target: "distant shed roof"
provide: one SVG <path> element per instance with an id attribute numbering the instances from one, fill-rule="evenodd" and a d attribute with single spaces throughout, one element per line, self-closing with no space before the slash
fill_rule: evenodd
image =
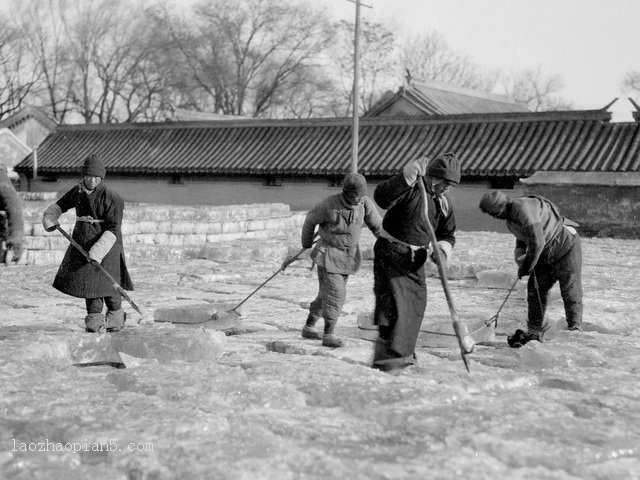
<path id="1" fill-rule="evenodd" d="M 38 172 L 42 175 L 76 174 L 83 157 L 94 152 L 103 159 L 109 172 L 124 175 L 244 175 L 317 176 L 341 175 L 349 171 L 351 163 L 351 118 L 299 120 L 250 120 L 195 122 L 80 125 L 59 126 L 38 148 Z M 437 117 L 393 117 L 361 118 L 360 123 L 359 150 L 359 172 L 369 176 L 387 176 L 397 173 L 411 157 L 424 152 L 431 156 L 448 151 L 456 152 L 462 161 L 463 176 L 505 176 L 526 177 L 540 170 L 573 171 L 606 171 L 623 172 L 640 170 L 640 125 L 636 122 L 610 123 L 611 113 L 601 110 L 584 111 L 441 116 Z M 33 159 L 31 154 L 14 169 L 29 176 Z"/>
<path id="2" fill-rule="evenodd" d="M 371 107 L 365 116 L 414 115 L 445 115 L 479 113 L 528 112 L 526 105 L 519 103 L 508 97 L 483 92 L 434 81 L 424 81 L 422 82 L 412 82 L 406 86 L 400 87 L 394 95 L 390 91 Z"/>

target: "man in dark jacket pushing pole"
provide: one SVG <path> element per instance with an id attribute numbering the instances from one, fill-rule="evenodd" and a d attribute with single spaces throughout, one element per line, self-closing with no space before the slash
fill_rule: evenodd
<path id="1" fill-rule="evenodd" d="M 519 347 L 531 340 L 541 341 L 546 328 L 543 323 L 550 289 L 558 280 L 564 305 L 568 330 L 581 330 L 583 309 L 581 272 L 582 268 L 582 252 L 580 239 L 575 229 L 577 224 L 563 217 L 553 203 L 542 197 L 531 195 L 512 199 L 500 191 L 494 191 L 483 195 L 478 208 L 495 218 L 506 220 L 507 227 L 516 238 L 514 257 L 518 265 L 518 278 L 528 276 L 528 332 L 518 330 L 507 340 L 512 347 Z"/>
<path id="2" fill-rule="evenodd" d="M 456 223 L 453 212 L 445 193 L 460 181 L 460 161 L 454 153 L 445 153 L 430 161 L 426 156 L 413 160 L 405 166 L 401 173 L 378 185 L 374 193 L 374 199 L 380 207 L 387 210 L 383 220 L 383 229 L 374 247 L 374 290 L 376 302 L 373 322 L 379 326 L 379 334 L 374 353 L 373 368 L 389 372 L 404 368 L 415 363 L 415 348 L 427 303 L 427 294 L 424 264 L 427 259 L 427 248 L 431 240 L 425 221 L 430 221 L 438 243 L 431 248 L 438 248 L 443 262 L 451 257 L 455 240 Z M 418 182 L 424 182 L 427 206 Z M 428 213 L 425 219 L 425 206 Z"/>

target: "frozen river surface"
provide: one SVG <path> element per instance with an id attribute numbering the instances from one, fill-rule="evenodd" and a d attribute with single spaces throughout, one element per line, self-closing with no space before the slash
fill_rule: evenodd
<path id="1" fill-rule="evenodd" d="M 348 299 L 337 332 L 346 338 L 346 347 L 332 350 L 299 336 L 309 302 L 316 294 L 317 280 L 304 259 L 273 279 L 242 307 L 241 327 L 227 337 L 216 331 L 159 324 L 135 326 L 136 313 L 126 304 L 130 326 L 116 337 L 83 333 L 83 301 L 65 296 L 50 287 L 56 267 L 7 267 L 0 271 L 0 479 L 279 479 L 640 479 L 640 348 L 638 287 L 639 241 L 584 238 L 585 333 L 567 332 L 559 293 L 554 290 L 548 316 L 554 327 L 545 343 L 532 342 L 520 349 L 508 348 L 505 336 L 525 324 L 526 306 L 521 293 L 510 296 L 502 312 L 494 340 L 478 346 L 470 356 L 471 374 L 465 371 L 456 345 L 420 340 L 419 364 L 393 376 L 370 369 L 373 344 L 360 338 L 356 319 L 373 311 L 372 261 L 349 280 Z M 283 245 L 298 249 L 296 238 L 257 244 L 239 242 L 227 249 L 224 261 L 129 261 L 136 289 L 130 296 L 148 311 L 175 306 L 237 304 L 280 267 Z M 460 232 L 455 264 L 463 272 L 497 269 L 513 273 L 511 236 L 501 234 Z M 460 317 L 470 322 L 494 316 L 507 290 L 485 288 L 469 275 L 449 281 Z M 121 356 L 126 368 L 72 366 L 74 355 L 86 345 L 97 347 L 116 340 L 129 346 Z M 428 278 L 429 303 L 424 327 L 451 321 L 439 279 Z"/>

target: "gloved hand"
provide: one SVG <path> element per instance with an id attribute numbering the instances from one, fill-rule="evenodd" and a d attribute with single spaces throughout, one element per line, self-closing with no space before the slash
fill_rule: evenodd
<path id="1" fill-rule="evenodd" d="M 20 260 L 24 251 L 23 246 L 21 243 L 7 243 L 7 248 L 8 250 L 12 250 L 12 256 L 11 261 L 17 264 Z"/>
<path id="2" fill-rule="evenodd" d="M 93 263 L 101 263 L 104 257 L 103 257 L 99 254 L 97 250 L 92 247 L 89 251 L 88 253 L 90 258 L 90 262 Z"/>
<path id="3" fill-rule="evenodd" d="M 530 275 L 531 272 L 532 271 L 523 269 L 522 263 L 521 265 L 520 263 L 518 270 L 518 279 L 520 279 L 522 278 Z"/>
<path id="4" fill-rule="evenodd" d="M 442 263 L 443 268 L 447 266 L 448 261 L 453 252 L 453 249 L 450 243 L 446 241 L 438 241 L 434 248 L 432 244 L 430 248 L 431 249 L 430 260 L 437 265 L 435 249 L 436 247 L 438 249 L 439 257 Z"/>
<path id="5" fill-rule="evenodd" d="M 44 228 L 47 232 L 51 232 L 55 230 L 60 225 L 58 221 L 55 217 L 47 215 L 44 215 L 42 220 L 42 224 Z"/>
<path id="6" fill-rule="evenodd" d="M 419 177 L 425 175 L 427 166 L 429 162 L 429 158 L 426 156 L 422 156 L 412 161 L 403 168 L 403 173 L 405 180 L 409 186 L 413 186 L 416 182 Z"/>
<path id="7" fill-rule="evenodd" d="M 515 254 L 515 260 L 518 267 L 518 278 L 521 279 L 521 278 L 529 275 L 530 271 L 529 270 L 525 271 L 522 267 L 523 267 L 523 263 L 526 256 L 526 255 L 522 249 L 516 249 Z"/>
<path id="8" fill-rule="evenodd" d="M 283 271 L 292 263 L 297 259 L 293 256 L 288 256 L 284 261 L 282 264 L 281 269 Z"/>
<path id="9" fill-rule="evenodd" d="M 116 236 L 112 232 L 107 230 L 101 236 L 95 244 L 90 248 L 88 253 L 91 261 L 98 263 L 98 264 L 102 262 L 104 258 L 112 248 L 116 241 Z"/>
<path id="10" fill-rule="evenodd" d="M 443 248 L 439 246 L 435 247 L 438 249 L 439 257 L 443 267 L 446 267 L 447 263 L 447 257 L 445 252 Z M 437 265 L 437 259 L 435 250 L 431 252 L 430 258 L 433 263 Z"/>

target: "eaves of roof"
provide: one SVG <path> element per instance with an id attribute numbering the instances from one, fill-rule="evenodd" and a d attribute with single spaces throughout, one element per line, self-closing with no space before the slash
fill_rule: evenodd
<path id="1" fill-rule="evenodd" d="M 322 176 L 341 175 L 349 171 L 351 164 L 352 120 L 347 118 L 297 120 L 229 120 L 223 121 L 60 126 L 37 149 L 38 173 L 44 175 L 76 174 L 84 157 L 94 152 L 102 158 L 109 172 L 124 175 L 163 175 Z M 361 173 L 371 176 L 386 176 L 394 174 L 412 157 L 424 153 L 431 156 L 451 150 L 461 157 L 463 176 L 527 176 L 539 170 L 578 171 L 640 171 L 640 135 L 638 123 L 610 123 L 611 113 L 601 110 L 562 112 L 523 112 L 414 117 L 360 118 L 358 167 Z M 34 159 L 30 156 L 15 167 L 16 171 L 29 175 Z"/>

